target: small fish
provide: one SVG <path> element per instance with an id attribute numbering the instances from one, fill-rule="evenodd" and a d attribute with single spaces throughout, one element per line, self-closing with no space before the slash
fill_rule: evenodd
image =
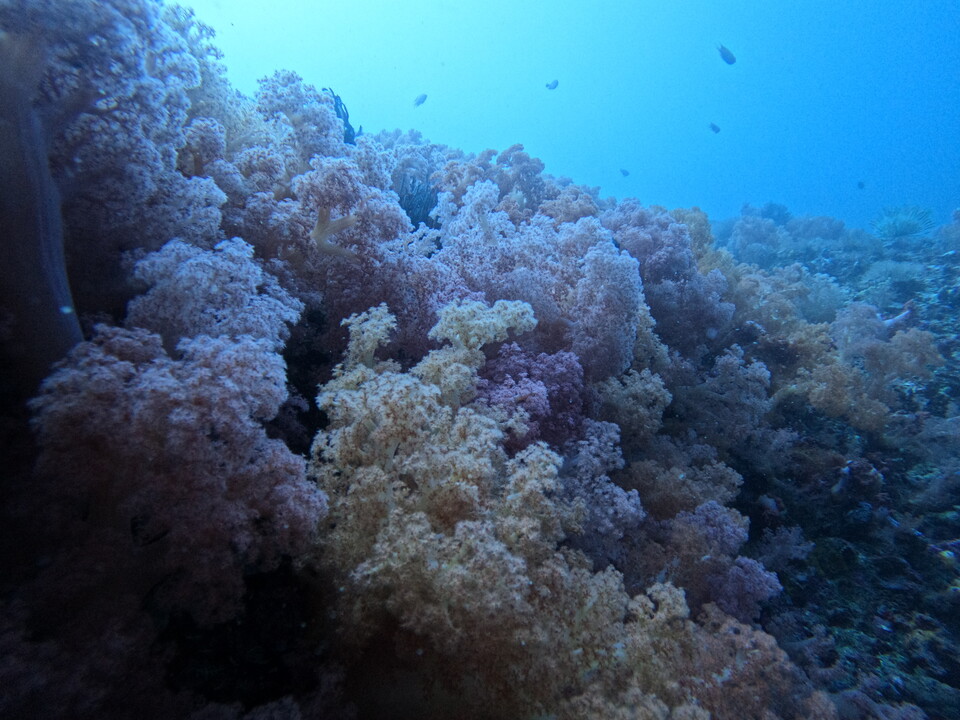
<path id="1" fill-rule="evenodd" d="M 717 125 L 716 124 L 711 122 L 709 125 L 709 127 L 715 134 L 720 132 L 721 128 Z"/>
<path id="2" fill-rule="evenodd" d="M 419 94 L 415 99 L 413 103 L 415 107 L 419 107 L 425 102 L 427 98 L 427 94 Z"/>
<path id="3" fill-rule="evenodd" d="M 546 84 L 546 88 L 549 90 L 553 90 L 557 88 L 558 84 L 558 80 L 554 80 Z"/>
<path id="4" fill-rule="evenodd" d="M 857 184 L 858 189 L 863 190 L 865 187 L 865 183 L 863 180 L 859 180 Z"/>
<path id="5" fill-rule="evenodd" d="M 723 61 L 730 65 L 734 64 L 736 62 L 736 58 L 734 54 L 727 48 L 724 45 L 720 44 L 717 49 Z"/>
<path id="6" fill-rule="evenodd" d="M 629 170 L 621 168 L 620 171 L 621 175 L 625 177 L 629 176 L 630 174 Z"/>

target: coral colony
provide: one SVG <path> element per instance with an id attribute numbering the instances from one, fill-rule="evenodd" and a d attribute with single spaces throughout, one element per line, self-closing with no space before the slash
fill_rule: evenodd
<path id="1" fill-rule="evenodd" d="M 826 217 L 791 217 L 783 206 L 746 207 L 740 218 L 711 227 L 703 213 L 601 199 L 596 191 L 552 176 L 520 146 L 473 155 L 428 142 L 415 132 L 353 133 L 343 100 L 285 70 L 263 79 L 253 99 L 231 90 L 208 29 L 186 11 L 147 0 L 0 0 L 4 196 L 26 198 L 3 206 L 4 447 L 0 715 L 9 718 L 373 718 L 900 719 L 960 717 L 960 575 L 955 555 L 960 534 L 960 367 L 957 336 L 959 220 L 914 243 L 933 229 L 922 210 L 888 212 L 876 223 L 881 240 Z M 13 243 L 31 261 L 11 265 Z"/>

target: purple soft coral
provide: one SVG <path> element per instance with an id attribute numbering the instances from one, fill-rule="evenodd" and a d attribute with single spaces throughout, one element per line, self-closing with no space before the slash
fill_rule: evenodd
<path id="1" fill-rule="evenodd" d="M 200 337 L 180 343 L 181 360 L 171 359 L 163 349 L 159 336 L 143 331 L 100 326 L 94 340 L 77 345 L 66 364 L 45 381 L 40 396 L 32 402 L 41 453 L 39 463 L 43 473 L 63 482 L 64 501 L 86 503 L 87 546 L 75 548 L 74 562 L 95 562 L 102 542 L 121 543 L 120 553 L 137 573 L 118 565 L 111 583 L 147 588 L 153 584 L 165 607 L 188 611 L 201 622 L 223 620 L 235 611 L 242 595 L 245 572 L 277 568 L 282 555 L 305 552 L 326 509 L 326 497 L 305 479 L 305 463 L 278 440 L 268 438 L 261 423 L 274 417 L 286 396 L 284 362 L 267 340 Z"/>
<path id="2" fill-rule="evenodd" d="M 518 409 L 523 409 L 528 416 L 528 431 L 519 444 L 521 448 L 536 440 L 541 439 L 561 449 L 566 442 L 578 436 L 583 418 L 583 371 L 574 353 L 563 351 L 551 354 L 543 353 L 536 354 L 523 350 L 515 343 L 508 343 L 501 348 L 499 355 L 484 367 L 478 386 L 478 396 L 512 414 Z"/>
<path id="3" fill-rule="evenodd" d="M 603 224 L 612 231 L 619 246 L 639 260 L 645 295 L 653 317 L 657 323 L 657 333 L 665 343 L 689 356 L 718 336 L 729 323 L 734 311 L 733 305 L 721 299 L 727 283 L 718 270 L 703 274 L 699 272 L 691 238 L 687 227 L 665 211 L 645 208 L 635 200 L 627 199 L 602 216 Z"/>

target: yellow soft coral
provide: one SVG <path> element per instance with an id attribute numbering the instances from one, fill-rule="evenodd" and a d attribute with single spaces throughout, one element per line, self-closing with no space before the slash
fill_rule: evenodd
<path id="1" fill-rule="evenodd" d="M 337 587 L 337 616 L 365 717 L 403 712 L 410 716 L 459 718 L 529 717 L 554 713 L 557 718 L 705 718 L 711 705 L 696 707 L 701 695 L 717 707 L 730 705 L 715 691 L 737 692 L 737 677 L 748 685 L 737 697 L 747 717 L 746 693 L 762 668 L 758 665 L 774 658 L 781 691 L 795 683 L 771 638 L 741 626 L 737 638 L 718 637 L 691 621 L 683 592 L 666 583 L 630 599 L 620 573 L 611 567 L 597 572 L 583 554 L 562 546 L 562 539 L 576 529 L 583 509 L 565 504 L 555 496 L 562 459 L 541 442 L 531 445 L 510 459 L 503 448 L 505 425 L 501 420 L 467 404 L 483 359 L 482 344 L 506 338 L 508 330 L 530 328 L 535 320 L 525 303 L 456 303 L 443 311 L 432 336 L 453 343 L 434 351 L 408 374 L 390 363 L 373 363 L 373 349 L 388 336 L 393 320 L 382 306 L 345 323 L 352 333 L 345 363 L 319 394 L 318 403 L 328 414 L 330 425 L 315 438 L 310 472 L 331 499 L 321 544 L 321 563 Z M 753 656 L 711 655 L 717 647 L 762 649 Z M 447 385 L 445 369 L 456 368 L 459 384 Z M 396 688 L 402 687 L 406 706 L 398 711 Z M 729 633 L 716 610 L 717 633 Z"/>

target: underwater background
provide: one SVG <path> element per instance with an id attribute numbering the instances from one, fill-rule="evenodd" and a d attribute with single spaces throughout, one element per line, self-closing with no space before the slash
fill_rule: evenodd
<path id="1" fill-rule="evenodd" d="M 415 128 L 430 140 L 473 152 L 523 143 L 527 152 L 545 162 L 547 172 L 599 188 L 602 196 L 633 197 L 668 207 L 699 207 L 717 220 L 737 215 L 743 203 L 779 202 L 798 214 L 828 215 L 862 228 L 884 207 L 908 204 L 929 208 L 937 222 L 947 222 L 957 203 L 960 169 L 960 12 L 952 0 L 905 4 L 896 1 L 763 3 L 752 0 L 655 2 L 590 1 L 577 3 L 492 1 L 447 3 L 430 0 L 391 3 L 368 0 L 322 4 L 284 0 L 269 4 L 196 0 L 191 5 L 217 32 L 217 44 L 225 53 L 228 77 L 239 90 L 252 95 L 258 79 L 281 67 L 295 69 L 310 83 L 333 88 L 347 102 L 354 125 L 369 131 Z M 729 47 L 738 62 L 727 66 L 716 53 L 719 44 Z M 421 108 L 412 103 L 421 93 L 428 96 Z"/>
<path id="2" fill-rule="evenodd" d="M 268 6 L 197 0 L 192 9 L 155 0 L 0 0 L 0 708 L 3 718 L 479 719 L 526 718 L 945 720 L 960 717 L 960 101 L 960 10 L 953 4 L 733 3 L 274 3 Z"/>

